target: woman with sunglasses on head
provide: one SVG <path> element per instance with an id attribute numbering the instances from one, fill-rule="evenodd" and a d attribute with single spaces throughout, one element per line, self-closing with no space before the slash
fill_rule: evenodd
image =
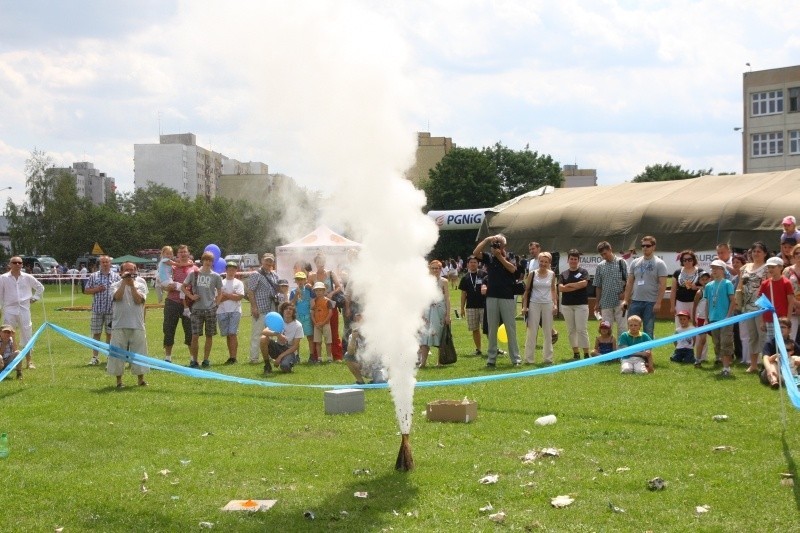
<path id="1" fill-rule="evenodd" d="M 697 265 L 697 259 L 695 253 L 691 250 L 685 250 L 679 253 L 681 268 L 675 271 L 672 276 L 672 286 L 670 292 L 670 312 L 673 316 L 676 324 L 676 328 L 680 327 L 680 323 L 676 314 L 681 311 L 686 311 L 690 313 L 690 323 L 694 317 L 691 315 L 695 295 L 700 288 L 699 283 L 699 278 L 702 271 Z"/>
<path id="2" fill-rule="evenodd" d="M 766 260 L 768 256 L 767 246 L 760 240 L 752 244 L 750 251 L 752 260 L 741 268 L 735 297 L 737 308 L 742 313 L 758 310 L 759 306 L 755 303 L 758 297 L 760 285 L 767 275 Z M 747 372 L 752 373 L 758 372 L 758 366 L 765 339 L 765 333 L 762 329 L 763 320 L 760 316 L 740 322 L 740 327 L 746 330 L 749 341 L 750 362 Z"/>

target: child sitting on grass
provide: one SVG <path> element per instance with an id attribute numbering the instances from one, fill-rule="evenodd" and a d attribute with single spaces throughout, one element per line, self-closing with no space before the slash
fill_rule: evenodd
<path id="1" fill-rule="evenodd" d="M 671 361 L 679 363 L 693 363 L 695 359 L 694 347 L 695 343 L 695 337 L 689 337 L 674 342 L 676 348 L 673 354 L 670 358 Z M 676 328 L 676 334 L 685 332 L 694 329 L 690 321 L 691 317 L 688 311 L 679 311 L 676 315 L 678 318 L 680 326 Z"/>
<path id="2" fill-rule="evenodd" d="M 14 337 L 14 328 L 8 324 L 0 326 L 0 370 L 2 370 L 15 359 L 19 352 L 16 348 Z M 22 374 L 20 366 L 19 364 L 16 369 L 16 379 L 22 379 Z"/>
<path id="3" fill-rule="evenodd" d="M 772 339 L 764 345 L 764 353 L 762 361 L 764 367 L 760 374 L 761 381 L 774 389 L 778 389 L 780 387 L 779 383 L 783 381 L 780 375 L 780 362 L 776 339 Z M 784 317 L 779 319 L 780 328 L 790 363 L 792 373 L 796 378 L 800 365 L 800 347 L 791 337 L 790 333 L 791 327 L 791 322 L 789 318 Z"/>
<path id="4" fill-rule="evenodd" d="M 596 338 L 594 350 L 591 351 L 591 356 L 603 355 L 616 350 L 617 346 L 616 340 L 611 333 L 611 324 L 607 321 L 601 321 L 598 328 L 599 334 Z"/>
<path id="5" fill-rule="evenodd" d="M 643 350 L 621 359 L 621 374 L 627 374 L 634 373 L 638 374 L 653 373 L 654 370 L 651 350 Z M 624 332 L 620 335 L 618 345 L 620 349 L 625 347 L 634 346 L 652 340 L 649 335 L 641 330 L 642 326 L 642 319 L 636 315 L 632 315 L 628 317 L 628 331 Z"/>

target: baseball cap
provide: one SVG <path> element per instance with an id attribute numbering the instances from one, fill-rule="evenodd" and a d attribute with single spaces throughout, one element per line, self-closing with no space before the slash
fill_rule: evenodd
<path id="1" fill-rule="evenodd" d="M 769 266 L 776 266 L 783 267 L 784 264 L 782 259 L 779 257 L 772 257 L 766 261 L 766 265 Z"/>
<path id="2" fill-rule="evenodd" d="M 238 266 L 237 262 L 233 261 L 230 261 L 226 262 L 226 268 L 232 268 L 230 267 L 237 268 L 238 270 Z"/>
<path id="3" fill-rule="evenodd" d="M 785 244 L 796 245 L 797 241 L 794 235 L 785 235 L 781 237 L 781 244 Z"/>
<path id="4" fill-rule="evenodd" d="M 607 329 L 611 329 L 611 324 L 607 321 L 601 321 L 598 327 L 598 329 L 607 328 Z"/>
<path id="5" fill-rule="evenodd" d="M 789 215 L 789 216 L 784 217 L 782 221 L 782 225 L 792 225 L 796 224 L 796 220 L 794 216 Z"/>
<path id="6" fill-rule="evenodd" d="M 278 281 L 278 285 L 281 286 L 288 286 L 289 284 L 289 282 L 287 280 L 283 279 L 279 279 Z"/>
<path id="7" fill-rule="evenodd" d="M 688 311 L 683 310 L 676 313 L 676 316 L 680 317 L 683 316 L 688 318 L 692 318 L 691 317 Z"/>
<path id="8" fill-rule="evenodd" d="M 712 261 L 710 265 L 712 267 L 716 267 L 725 269 L 727 267 L 726 263 L 721 260 L 717 259 L 717 260 Z"/>
<path id="9" fill-rule="evenodd" d="M 262 261 L 266 259 L 269 259 L 273 261 L 276 259 L 272 253 L 264 253 L 262 256 Z"/>
<path id="10" fill-rule="evenodd" d="M 315 283 L 313 287 L 314 290 L 319 289 L 326 289 L 326 286 L 324 282 L 321 282 L 319 281 Z"/>
<path id="11" fill-rule="evenodd" d="M 294 279 L 307 279 L 306 273 L 304 272 L 298 272 L 294 274 Z"/>
<path id="12" fill-rule="evenodd" d="M 0 331 L 9 331 L 13 333 L 14 332 L 14 328 L 11 325 L 5 324 L 1 326 L 0 327 Z"/>

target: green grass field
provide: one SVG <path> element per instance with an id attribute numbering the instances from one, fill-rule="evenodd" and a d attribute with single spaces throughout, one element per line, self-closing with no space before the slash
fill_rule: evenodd
<path id="1" fill-rule="evenodd" d="M 670 346 L 655 350 L 656 373 L 648 376 L 620 376 L 618 364 L 603 364 L 568 372 L 468 386 L 417 389 L 415 397 L 415 419 L 411 438 L 416 470 L 399 474 L 393 469 L 400 439 L 388 390 L 367 390 L 364 414 L 325 416 L 322 390 L 295 387 L 266 388 L 195 379 L 153 370 L 146 388 L 134 387 L 134 377 L 125 375 L 127 388 L 117 391 L 104 366 L 87 367 L 90 351 L 49 330 L 37 342 L 34 358 L 38 368 L 26 372 L 22 383 L 11 377 L 0 383 L 0 431 L 9 433 L 11 455 L 0 461 L 3 493 L 0 530 L 7 531 L 167 531 L 201 530 L 200 522 L 212 522 L 216 531 L 488 531 L 499 530 L 604 531 L 796 531 L 800 505 L 799 488 L 782 482 L 781 473 L 795 473 L 800 446 L 800 414 L 738 365 L 733 379 L 720 380 L 712 366 L 701 370 L 669 363 Z M 453 320 L 460 361 L 451 367 L 424 369 L 419 381 L 486 374 L 484 359 L 468 355 L 474 348 L 464 320 Z M 427 401 L 465 397 L 478 401 L 478 419 L 470 424 L 428 423 L 423 415 Z M 88 335 L 89 313 L 57 311 L 70 303 L 70 293 L 47 287 L 47 320 L 74 331 Z M 352 379 L 343 364 L 303 366 L 290 375 L 275 375 L 272 380 L 290 383 L 350 383 Z M 228 353 L 218 337 L 212 355 L 213 371 L 258 378 L 262 367 L 245 364 L 222 367 Z M 230 513 L 219 510 L 229 499 L 278 499 L 267 513 Z M 162 357 L 161 310 L 147 311 L 150 355 Z M 544 446 L 561 449 L 561 456 L 523 465 L 521 455 Z M 556 362 L 571 358 L 563 322 L 556 322 L 562 336 L 556 347 Z M 489 504 L 507 514 L 503 525 L 492 522 L 480 508 Z M 250 321 L 242 320 L 240 360 L 246 360 Z M 551 507 L 550 498 L 567 494 L 576 500 L 563 510 Z M 663 491 L 647 491 L 647 481 L 659 475 L 669 484 Z M 536 417 L 556 413 L 557 425 L 535 427 Z M 188 363 L 186 346 L 175 346 L 176 363 Z M 477 481 L 488 473 L 499 474 L 498 483 L 484 486 Z M 43 323 L 44 308 L 35 304 L 34 327 Z M 657 337 L 672 333 L 671 322 L 657 325 Z M 497 372 L 513 371 L 507 358 L 499 358 Z M 715 414 L 728 414 L 727 422 L 712 421 Z M 367 491 L 367 499 L 353 497 L 356 491 Z M 89 297 L 79 296 L 76 304 L 89 304 Z M 695 512 L 700 505 L 709 505 L 707 513 Z M 589 323 L 592 341 L 597 322 Z M 626 511 L 613 513 L 610 503 Z"/>

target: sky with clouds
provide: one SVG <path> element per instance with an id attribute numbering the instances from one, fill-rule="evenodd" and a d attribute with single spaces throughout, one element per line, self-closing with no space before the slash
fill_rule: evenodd
<path id="1" fill-rule="evenodd" d="M 194 132 L 199 144 L 239 160 L 265 161 L 272 171 L 291 175 L 302 185 L 326 191 L 333 186 L 327 175 L 345 172 L 346 166 L 377 164 L 368 155 L 376 144 L 403 144 L 396 166 L 405 165 L 418 130 L 452 138 L 457 145 L 483 147 L 499 141 L 514 149 L 529 147 L 562 163 L 597 169 L 600 185 L 629 180 L 650 164 L 670 162 L 689 168 L 741 172 L 741 136 L 732 129 L 742 123 L 742 72 L 796 65 L 800 56 L 799 4 L 786 1 L 653 1 L 599 0 L 454 1 L 228 2 L 149 0 L 77 0 L 72 2 L 0 0 L 0 185 L 15 202 L 24 199 L 24 161 L 34 147 L 47 151 L 58 166 L 86 160 L 116 179 L 120 191 L 133 190 L 133 144 L 157 142 L 160 124 L 162 133 Z M 393 153 L 388 146 L 374 153 Z"/>

